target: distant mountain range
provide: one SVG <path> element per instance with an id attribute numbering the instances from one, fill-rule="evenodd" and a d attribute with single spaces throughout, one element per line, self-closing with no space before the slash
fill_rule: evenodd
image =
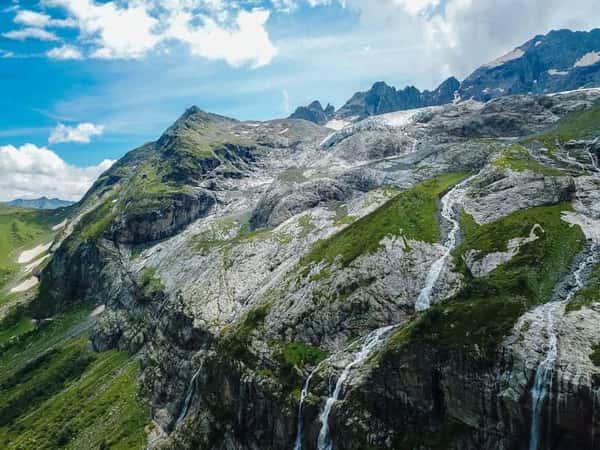
<path id="1" fill-rule="evenodd" d="M 17 207 L 25 208 L 42 209 L 55 209 L 70 206 L 74 204 L 75 202 L 54 198 L 50 199 L 46 197 L 43 197 L 35 199 L 17 199 L 4 203 L 10 206 Z"/>
<path id="2" fill-rule="evenodd" d="M 355 93 L 337 112 L 330 104 L 324 111 L 318 100 L 305 107 L 299 107 L 289 118 L 304 119 L 319 124 L 326 124 L 330 119 L 353 120 L 385 113 L 450 103 L 456 99 L 485 101 L 502 96 L 533 93 L 538 94 L 564 91 L 600 85 L 600 29 L 595 29 L 588 32 L 576 32 L 568 30 L 552 31 L 545 35 L 539 35 L 505 55 L 478 68 L 461 83 L 454 77 L 449 78 L 433 91 L 421 91 L 413 86 L 398 90 L 382 81 L 374 83 L 369 91 Z"/>

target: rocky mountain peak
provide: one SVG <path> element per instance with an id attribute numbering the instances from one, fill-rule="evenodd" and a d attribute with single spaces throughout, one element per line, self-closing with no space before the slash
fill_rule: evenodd
<path id="1" fill-rule="evenodd" d="M 321 125 L 327 123 L 333 116 L 335 112 L 335 107 L 329 103 L 324 110 L 320 101 L 316 100 L 305 106 L 298 107 L 289 117 L 291 119 L 303 119 Z"/>

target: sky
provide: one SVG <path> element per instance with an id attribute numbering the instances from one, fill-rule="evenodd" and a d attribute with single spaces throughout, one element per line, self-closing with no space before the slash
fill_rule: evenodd
<path id="1" fill-rule="evenodd" d="M 398 87 L 414 85 L 421 89 L 432 89 L 451 74 L 463 80 L 470 72 L 539 34 L 558 28 L 589 30 L 597 25 L 597 0 L 371 0 L 0 0 L 0 177 L 0 201 L 43 196 L 79 200 L 97 176 L 128 151 L 159 136 L 188 107 L 194 104 L 205 110 L 245 120 L 265 120 L 288 116 L 296 107 L 316 99 L 339 107 L 356 91 L 368 89 L 375 81 L 383 80 Z"/>

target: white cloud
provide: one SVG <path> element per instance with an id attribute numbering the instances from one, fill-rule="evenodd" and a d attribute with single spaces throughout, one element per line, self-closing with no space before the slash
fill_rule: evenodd
<path id="1" fill-rule="evenodd" d="M 32 144 L 26 144 L 18 148 L 11 145 L 7 146 L 0 146 L 0 201 L 5 201 L 17 198 L 34 198 L 42 196 L 56 197 L 68 200 L 79 200 L 101 173 L 110 168 L 114 161 L 106 160 L 95 166 L 79 168 L 66 163 L 54 152 L 44 147 L 38 147 Z"/>
<path id="2" fill-rule="evenodd" d="M 101 135 L 104 130 L 104 125 L 97 125 L 90 123 L 81 123 L 74 127 L 65 126 L 64 124 L 59 123 L 48 138 L 48 143 L 64 143 L 68 142 L 83 143 L 89 143 L 92 137 Z"/>
<path id="3" fill-rule="evenodd" d="M 97 3 L 92 0 L 49 0 L 50 4 L 66 9 L 75 21 L 84 38 L 92 40 L 98 48 L 94 54 L 99 57 L 122 58 L 139 58 L 155 47 L 160 40 L 160 36 L 154 33 L 154 29 L 158 24 L 158 20 L 150 15 L 146 6 L 143 2 L 133 1 L 122 7 L 112 1 L 105 3 Z"/>
<path id="4" fill-rule="evenodd" d="M 6 32 L 1 35 L 6 38 L 10 39 L 23 41 L 29 39 L 34 39 L 46 41 L 59 41 L 58 37 L 53 33 L 39 28 L 28 27 L 23 29 Z"/>
<path id="5" fill-rule="evenodd" d="M 51 18 L 49 15 L 27 10 L 20 10 L 15 17 L 14 22 L 24 25 L 34 27 L 38 27 L 40 28 L 49 25 Z"/>
<path id="6" fill-rule="evenodd" d="M 55 19 L 47 14 L 29 10 L 18 10 L 14 20 L 15 23 L 31 27 L 41 28 L 48 27 L 71 27 L 75 25 L 75 22 L 71 19 Z"/>
<path id="7" fill-rule="evenodd" d="M 83 58 L 81 51 L 75 46 L 65 44 L 65 45 L 51 49 L 46 54 L 49 58 L 59 60 L 79 60 Z"/>
<path id="8" fill-rule="evenodd" d="M 246 65 L 257 67 L 269 64 L 277 52 L 269 37 L 266 27 L 270 12 L 264 9 L 244 9 L 236 2 L 227 2 L 220 0 L 131 0 L 123 2 L 109 1 L 101 4 L 93 0 L 45 0 L 50 5 L 63 8 L 76 23 L 85 42 L 91 43 L 90 57 L 103 59 L 122 58 L 142 58 L 168 41 L 178 41 L 187 45 L 193 55 L 213 60 L 223 60 L 235 67 Z"/>
<path id="9" fill-rule="evenodd" d="M 201 25 L 194 26 L 194 17 L 190 12 L 182 11 L 170 17 L 170 24 L 164 35 L 168 39 L 176 39 L 189 45 L 192 54 L 209 59 L 223 59 L 232 66 L 237 67 L 248 64 L 254 67 L 259 67 L 268 64 L 276 54 L 277 50 L 271 42 L 265 28 L 270 12 L 262 9 L 257 9 L 250 11 L 239 11 L 235 21 L 235 25 L 227 28 L 221 26 L 210 17 L 203 16 Z"/>

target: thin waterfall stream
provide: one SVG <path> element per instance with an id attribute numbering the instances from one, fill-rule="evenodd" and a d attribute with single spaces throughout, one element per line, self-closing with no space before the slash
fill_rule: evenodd
<path id="1" fill-rule="evenodd" d="M 583 274 L 595 264 L 599 259 L 600 247 L 598 244 L 593 244 L 587 256 L 581 261 L 576 270 L 572 273 L 574 283 L 562 302 L 556 302 L 548 308 L 546 319 L 546 331 L 548 335 L 547 352 L 544 360 L 537 367 L 533 386 L 531 391 L 532 405 L 532 415 L 529 450 L 538 450 L 540 447 L 540 433 L 543 407 L 550 393 L 552 386 L 555 366 L 558 355 L 558 340 L 557 331 L 555 327 L 555 319 L 559 312 L 584 286 Z"/>
<path id="2" fill-rule="evenodd" d="M 443 245 L 445 253 L 433 263 L 427 275 L 425 286 L 421 291 L 415 304 L 415 309 L 420 312 L 430 307 L 433 290 L 440 277 L 451 252 L 456 248 L 460 226 L 456 205 L 462 203 L 470 183 L 478 174 L 464 180 L 455 186 L 441 199 L 442 207 L 441 216 L 452 225 Z M 333 406 L 343 393 L 343 388 L 350 376 L 353 369 L 361 366 L 378 347 L 379 343 L 384 340 L 388 332 L 396 326 L 392 325 L 376 329 L 367 335 L 361 349 L 349 364 L 344 368 L 337 381 L 333 393 L 328 398 L 320 415 L 321 427 L 318 438 L 317 450 L 332 450 L 333 444 L 330 434 L 329 417 Z M 303 430 L 302 414 L 304 401 L 308 392 L 311 379 L 318 369 L 317 367 L 309 376 L 303 388 L 300 402 L 297 435 L 293 450 L 302 450 Z"/>

